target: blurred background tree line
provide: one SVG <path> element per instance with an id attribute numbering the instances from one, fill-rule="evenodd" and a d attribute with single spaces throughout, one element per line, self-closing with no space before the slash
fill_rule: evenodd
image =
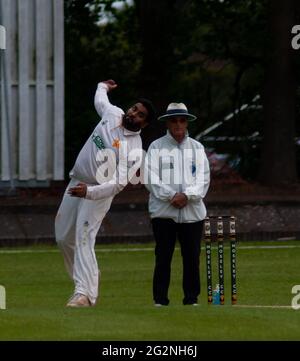
<path id="1" fill-rule="evenodd" d="M 160 115 L 171 101 L 184 102 L 198 118 L 189 129 L 191 136 L 197 136 L 204 130 L 225 119 L 223 124 L 199 139 L 207 148 L 219 153 L 230 154 L 238 171 L 245 179 L 258 181 L 267 185 L 294 184 L 298 182 L 300 159 L 300 143 L 296 141 L 300 131 L 299 121 L 300 113 L 300 53 L 291 48 L 292 26 L 300 23 L 300 2 L 296 0 L 148 0 L 117 1 L 108 0 L 66 0 L 65 6 L 66 90 L 66 175 L 72 166 L 82 146 L 99 120 L 93 105 L 94 94 L 98 81 L 112 78 L 120 85 L 110 96 L 111 102 L 126 110 L 141 95 L 152 100 Z M 164 125 L 156 122 L 142 133 L 145 150 L 153 140 L 165 133 Z"/>

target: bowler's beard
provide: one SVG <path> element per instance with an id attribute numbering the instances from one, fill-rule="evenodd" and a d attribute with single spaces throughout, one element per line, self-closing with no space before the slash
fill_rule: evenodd
<path id="1" fill-rule="evenodd" d="M 140 130 L 141 128 L 142 127 L 138 124 L 135 124 L 133 120 L 126 114 L 124 114 L 123 117 L 123 121 L 122 123 L 124 127 L 128 130 L 136 132 Z"/>

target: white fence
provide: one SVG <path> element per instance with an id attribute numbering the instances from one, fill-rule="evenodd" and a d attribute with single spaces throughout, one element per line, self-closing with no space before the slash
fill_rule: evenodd
<path id="1" fill-rule="evenodd" d="M 2 24 L 6 30 L 6 49 L 1 51 L 2 62 L 1 83 L 1 100 L 0 175 L 0 181 L 9 181 L 11 172 L 16 181 L 39 181 L 60 180 L 64 179 L 64 17 L 63 0 L 0 0 L 2 16 Z M 11 163 L 13 168 L 12 173 L 10 169 Z M 6 129 L 9 121 L 10 128 Z M 12 139 L 9 143 L 8 136 Z"/>

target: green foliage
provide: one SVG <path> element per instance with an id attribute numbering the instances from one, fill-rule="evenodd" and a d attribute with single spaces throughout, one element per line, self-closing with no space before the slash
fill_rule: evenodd
<path id="1" fill-rule="evenodd" d="M 219 120 L 222 115 L 226 115 L 240 105 L 248 101 L 261 91 L 262 71 L 261 65 L 264 61 L 264 39 L 260 34 L 265 33 L 266 21 L 265 1 L 229 1 L 224 2 L 214 1 L 192 1 L 190 7 L 185 9 L 183 20 L 180 25 L 177 51 L 180 55 L 182 68 L 185 75 L 185 83 L 189 81 L 193 84 L 188 86 L 194 88 L 194 93 L 198 91 L 198 105 L 195 101 L 191 101 L 196 110 L 203 112 L 203 104 L 207 109 L 204 115 L 205 124 L 213 123 Z M 193 94 L 189 90 L 186 94 Z M 250 71 L 251 77 L 247 76 Z M 195 81 L 197 85 L 193 87 Z"/>
<path id="2" fill-rule="evenodd" d="M 169 1 L 134 0 L 132 6 L 123 0 L 124 6 L 116 9 L 113 0 L 67 0 L 66 5 L 66 63 L 67 169 L 69 169 L 83 143 L 98 120 L 93 104 L 93 97 L 97 82 L 104 79 L 112 78 L 118 82 L 119 88 L 110 95 L 112 102 L 124 108 L 128 107 L 141 92 L 154 101 L 160 112 L 164 111 L 166 105 L 172 101 L 182 101 L 186 103 L 190 111 L 198 115 L 198 121 L 191 124 L 190 133 L 194 135 L 222 119 L 258 94 L 262 96 L 265 69 L 270 62 L 269 41 L 270 34 L 267 28 L 268 8 L 268 0 L 227 0 L 223 1 L 207 0 Z M 250 135 L 255 131 L 262 132 L 263 126 L 262 110 L 250 113 L 246 112 L 237 113 L 228 126 L 219 128 L 211 135 Z M 254 179 L 257 174 L 260 147 L 258 143 L 254 155 L 252 146 L 242 148 L 237 142 L 234 153 L 243 159 L 241 171 L 245 177 Z M 161 130 L 161 126 L 155 125 L 151 137 L 156 138 Z M 232 151 L 231 144 L 223 143 L 222 148 L 223 152 Z M 299 78 L 299 60 L 295 57 L 298 80 Z"/>

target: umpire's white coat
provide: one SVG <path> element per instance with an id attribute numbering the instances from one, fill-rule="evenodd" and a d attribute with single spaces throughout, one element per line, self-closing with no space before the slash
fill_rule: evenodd
<path id="1" fill-rule="evenodd" d="M 87 183 L 88 187 L 86 199 L 72 197 L 65 192 L 63 199 L 57 214 L 55 224 L 56 240 L 63 253 L 65 264 L 68 272 L 75 284 L 75 293 L 85 294 L 94 305 L 98 296 L 98 282 L 100 274 L 98 267 L 94 249 L 96 235 L 104 218 L 110 207 L 113 197 L 123 189 L 128 182 L 128 162 L 124 162 L 125 166 L 120 169 L 116 170 L 121 158 L 127 156 L 134 149 L 142 153 L 142 144 L 139 132 L 134 132 L 127 130 L 121 125 L 124 112 L 119 108 L 110 104 L 107 95 L 107 85 L 99 82 L 95 97 L 95 107 L 101 119 L 79 154 L 74 166 L 70 173 L 71 180 L 67 189 L 81 182 Z M 115 161 L 105 162 L 107 154 L 115 156 Z M 141 156 L 134 162 L 134 169 L 139 169 Z M 106 168 L 107 178 L 105 178 L 103 172 Z"/>
<path id="2" fill-rule="evenodd" d="M 202 220 L 206 217 L 206 208 L 203 199 L 208 191 L 210 180 L 210 174 L 209 163 L 203 145 L 199 142 L 189 137 L 187 133 L 182 143 L 178 144 L 168 131 L 166 135 L 152 142 L 148 150 L 145 162 L 144 172 L 145 184 L 150 193 L 149 202 L 149 210 L 151 218 L 168 218 L 172 219 L 177 223 L 183 223 L 196 222 Z M 178 209 L 172 206 L 170 202 L 177 192 L 182 192 L 188 197 L 188 203 L 183 209 Z"/>

